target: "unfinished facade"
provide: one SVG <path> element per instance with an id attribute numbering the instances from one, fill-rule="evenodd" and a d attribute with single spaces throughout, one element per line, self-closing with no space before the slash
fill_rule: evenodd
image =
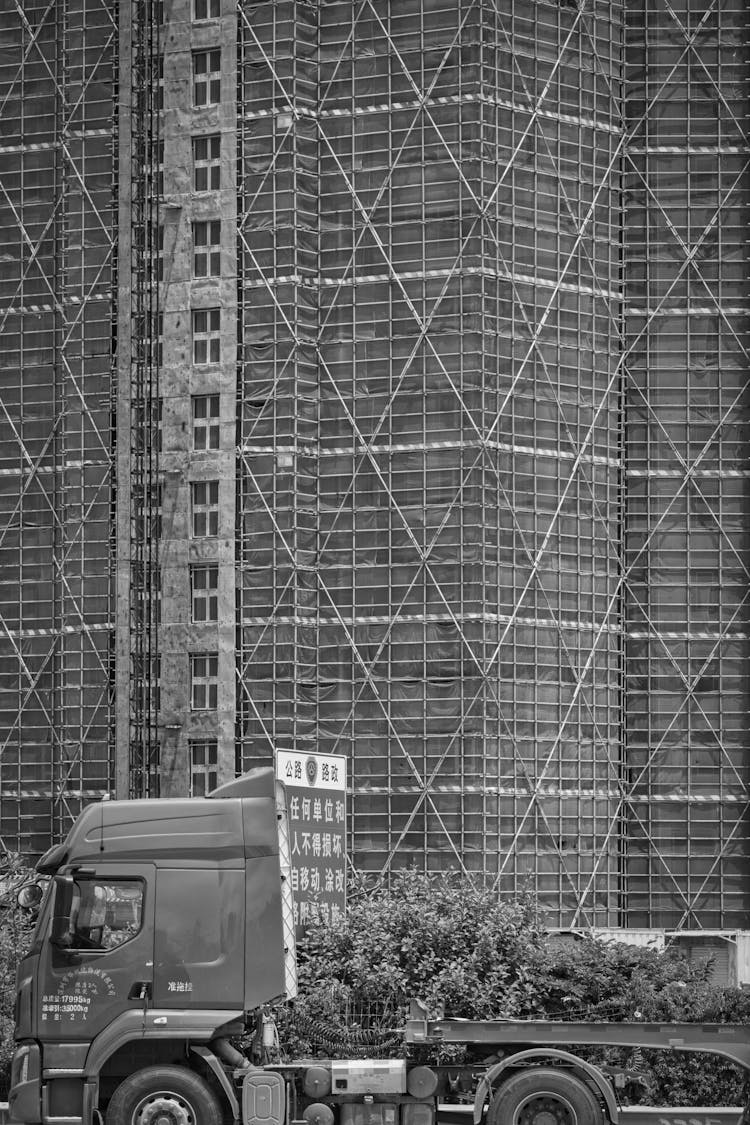
<path id="1" fill-rule="evenodd" d="M 3 488 L 0 793 L 5 846 L 33 852 L 64 831 L 82 802 L 99 795 L 198 794 L 283 747 L 348 755 L 351 783 L 350 860 L 359 871 L 462 868 L 510 895 L 533 889 L 561 925 L 748 928 L 747 606 L 747 357 L 748 47 L 741 0 L 681 4 L 448 0 L 292 2 L 209 0 L 41 6 L 3 2 L 0 36 L 3 237 L 2 300 L 7 346 L 0 437 Z"/>
<path id="2" fill-rule="evenodd" d="M 110 792 L 114 781 L 113 701 L 114 551 L 111 525 L 115 495 L 112 429 L 116 270 L 116 85 L 118 32 L 114 8 L 104 0 L 14 4 L 3 1 L 0 11 L 0 509 L 0 835 L 6 848 L 37 852 L 65 833 L 84 802 Z"/>

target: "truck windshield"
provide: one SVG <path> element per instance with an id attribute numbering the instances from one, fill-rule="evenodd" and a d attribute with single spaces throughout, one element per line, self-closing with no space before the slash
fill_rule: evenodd
<path id="1" fill-rule="evenodd" d="M 134 937 L 141 929 L 144 887 L 142 880 L 120 880 L 78 879 L 75 883 L 67 945 L 68 948 L 106 951 L 120 945 Z"/>

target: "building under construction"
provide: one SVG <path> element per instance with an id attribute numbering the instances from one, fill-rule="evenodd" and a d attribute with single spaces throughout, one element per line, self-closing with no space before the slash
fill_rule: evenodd
<path id="1" fill-rule="evenodd" d="M 724 931 L 750 929 L 750 645 L 748 258 L 750 34 L 744 0 L 244 0 L 0 0 L 0 832 L 5 848 L 34 854 L 65 833 L 84 802 L 104 796 L 197 794 L 285 748 L 343 754 L 349 759 L 349 859 L 361 871 L 464 869 L 510 895 L 535 890 L 560 925 Z"/>

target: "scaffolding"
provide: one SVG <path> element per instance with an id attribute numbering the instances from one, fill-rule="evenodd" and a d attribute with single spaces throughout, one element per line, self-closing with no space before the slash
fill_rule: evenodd
<path id="1" fill-rule="evenodd" d="M 123 268 L 120 273 L 118 414 L 122 423 L 117 435 L 120 522 L 117 549 L 117 573 L 127 575 L 126 594 L 118 614 L 120 675 L 117 712 L 120 723 L 120 765 L 123 770 L 127 746 L 127 778 L 118 782 L 119 797 L 159 796 L 159 754 L 158 713 L 160 665 L 158 643 L 160 586 L 159 545 L 161 530 L 161 487 L 159 474 L 160 420 L 159 372 L 163 325 L 160 309 L 160 254 L 162 237 L 160 199 L 163 175 L 160 121 L 163 93 L 160 29 L 162 8 L 158 0 L 140 0 L 120 6 L 121 64 L 127 67 L 120 113 L 128 112 L 128 144 L 121 143 L 119 157 L 131 173 L 120 180 L 120 243 Z"/>
<path id="2" fill-rule="evenodd" d="M 115 101 L 113 94 L 117 53 L 116 11 L 106 0 L 27 0 L 22 5 L 3 0 L 0 9 L 0 375 L 0 836 L 2 847 L 34 854 L 65 833 L 84 802 L 110 792 L 113 778 L 111 632 L 113 616 L 110 522 L 112 509 L 112 316 Z"/>
<path id="3" fill-rule="evenodd" d="M 240 5 L 240 342 L 238 499 L 238 745 L 244 765 L 282 744 L 349 754 L 353 789 L 350 852 L 355 868 L 382 872 L 413 863 L 430 870 L 453 867 L 480 874 L 508 894 L 534 888 L 562 924 L 737 928 L 748 925 L 747 604 L 747 355 L 748 51 L 745 14 L 738 0 L 714 0 L 698 9 L 661 0 L 621 5 L 367 0 L 357 3 Z"/>
<path id="4" fill-rule="evenodd" d="M 621 911 L 622 819 L 616 816 L 622 787 L 620 574 L 622 335 L 621 249 L 622 31 L 619 4 L 599 3 L 578 9 L 516 0 L 510 7 L 467 0 L 413 0 L 404 3 L 254 4 L 241 8 L 241 311 L 238 739 L 244 764 L 284 744 L 349 755 L 352 781 L 351 860 L 359 870 L 384 872 L 415 863 L 432 871 L 454 866 L 492 880 L 506 895 L 536 889 L 555 915 L 577 924 L 614 923 Z"/>
<path id="5" fill-rule="evenodd" d="M 231 772 L 233 693 L 210 716 L 191 709 L 188 652 L 219 651 L 223 680 L 236 662 L 236 769 L 268 760 L 275 746 L 348 755 L 352 788 L 349 858 L 361 872 L 459 868 L 511 895 L 532 889 L 562 925 L 750 928 L 747 610 L 748 251 L 745 233 L 750 180 L 747 25 L 742 0 L 635 0 L 397 0 L 222 0 L 220 18 L 196 22 L 187 1 L 0 0 L 0 836 L 3 846 L 34 854 L 63 835 L 83 802 L 107 793 L 146 796 L 185 780 L 191 735 L 216 738 L 221 771 Z M 185 310 L 220 308 L 221 364 L 209 375 L 220 404 L 221 449 L 196 453 L 190 438 L 192 396 L 208 392 L 185 347 Z M 222 477 L 221 535 L 193 542 L 184 509 L 191 482 Z M 216 632 L 190 618 L 188 567 L 208 558 L 220 574 Z M 220 105 L 186 105 L 194 44 L 220 55 Z M 191 271 L 192 220 L 219 224 L 221 276 L 198 282 Z M 189 170 L 194 138 L 219 137 L 220 190 L 203 192 Z M 237 337 L 236 480 L 231 481 L 230 405 Z M 169 276 L 160 281 L 162 221 L 168 217 Z M 234 200 L 239 199 L 235 335 Z"/>
<path id="6" fill-rule="evenodd" d="M 748 714 L 748 420 L 748 206 L 750 195 L 747 8 L 740 0 L 713 0 L 700 6 L 651 0 L 628 6 L 627 44 L 629 116 L 624 171 L 627 206 L 627 501 L 625 543 L 627 645 L 626 708 L 628 848 L 626 874 L 630 924 L 721 928 L 748 927 L 750 882 Z"/>

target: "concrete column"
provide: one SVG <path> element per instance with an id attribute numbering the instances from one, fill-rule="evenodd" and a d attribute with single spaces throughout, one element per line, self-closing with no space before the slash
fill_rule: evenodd
<path id="1" fill-rule="evenodd" d="M 160 395 L 162 399 L 162 456 L 161 623 L 160 627 L 161 689 L 159 721 L 162 796 L 178 796 L 190 792 L 190 739 L 216 738 L 218 746 L 218 782 L 234 777 L 235 669 L 235 595 L 236 295 L 237 274 L 236 253 L 236 9 L 230 0 L 222 0 L 220 18 L 193 21 L 190 0 L 178 0 L 165 7 L 167 22 L 162 34 L 164 51 L 164 105 L 162 128 L 164 151 L 164 278 L 161 293 L 163 337 Z M 191 620 L 191 565 L 213 562 L 218 568 L 218 622 L 199 624 Z M 193 277 L 193 222 L 203 220 L 221 220 L 221 277 Z M 192 310 L 221 309 L 221 355 L 218 364 L 193 365 Z M 218 701 L 216 709 L 191 710 L 190 655 L 196 653 L 218 653 Z M 217 105 L 193 107 L 193 51 L 221 50 L 221 99 Z M 219 481 L 218 535 L 195 538 L 191 530 L 191 482 Z M 220 188 L 203 192 L 194 191 L 193 138 L 220 135 Z M 193 441 L 192 396 L 219 395 L 219 450 L 195 450 Z"/>

